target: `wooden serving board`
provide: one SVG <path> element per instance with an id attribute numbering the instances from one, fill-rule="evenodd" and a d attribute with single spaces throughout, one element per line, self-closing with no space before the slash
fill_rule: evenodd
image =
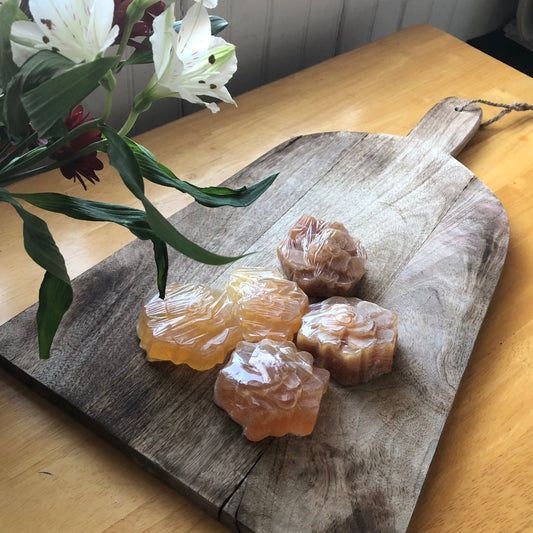
<path id="1" fill-rule="evenodd" d="M 190 238 L 223 255 L 256 251 L 238 264 L 277 267 L 275 247 L 302 214 L 343 222 L 352 234 L 361 239 L 368 253 L 367 273 L 355 294 L 391 309 L 399 315 L 399 343 L 392 372 L 360 387 L 344 388 L 333 382 L 325 394 L 314 433 L 308 437 L 269 438 L 255 444 L 245 440 L 238 426 L 211 401 L 218 368 L 204 373 L 166 363 L 147 363 L 136 336 L 135 325 L 142 304 L 157 291 L 150 243 L 135 241 L 75 280 L 75 301 L 59 330 L 50 361 L 38 360 L 33 306 L 0 328 L 0 361 L 10 370 L 231 527 L 242 532 L 405 531 L 504 262 L 509 232 L 507 216 L 499 201 L 472 173 L 453 158 L 478 128 L 482 110 L 455 111 L 463 101 L 451 97 L 431 109 L 407 137 L 349 132 L 324 133 L 295 138 L 275 148 L 226 182 L 233 187 L 249 184 L 278 170 L 279 180 L 252 207 L 208 209 L 194 203 L 170 218 Z M 222 287 L 232 267 L 209 267 L 172 253 L 169 281 L 202 282 Z"/>

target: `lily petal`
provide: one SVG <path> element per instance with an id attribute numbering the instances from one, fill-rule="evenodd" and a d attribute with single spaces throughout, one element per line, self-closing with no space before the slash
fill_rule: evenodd
<path id="1" fill-rule="evenodd" d="M 196 50 L 203 50 L 208 48 L 211 37 L 211 26 L 209 17 L 206 9 L 199 3 L 195 3 L 188 11 L 183 19 L 181 28 L 178 37 L 178 46 L 177 53 L 179 57 L 192 56 Z"/>
<path id="2" fill-rule="evenodd" d="M 16 21 L 12 24 L 11 33 L 11 45 L 13 57 L 13 61 L 19 66 L 23 64 L 27 59 L 36 53 L 40 49 L 47 49 L 46 44 L 42 41 L 45 35 L 37 24 L 29 21 Z"/>
<path id="3" fill-rule="evenodd" d="M 218 0 L 195 0 L 195 2 L 202 4 L 207 8 L 214 8 L 217 6 Z"/>
<path id="4" fill-rule="evenodd" d="M 174 17 L 173 16 L 173 7 L 169 6 L 164 12 L 156 17 L 153 22 L 153 34 L 150 38 L 153 54 L 154 64 L 156 76 L 160 79 L 164 76 L 165 72 L 168 68 L 177 45 L 178 36 L 173 28 Z"/>
<path id="5" fill-rule="evenodd" d="M 157 79 L 149 89 L 149 98 L 178 97 L 207 107 L 214 112 L 218 111 L 216 104 L 204 102 L 200 97 L 205 96 L 214 97 L 222 101 L 235 104 L 225 85 L 236 71 L 237 63 L 234 46 L 223 39 L 210 34 L 210 21 L 206 10 L 200 2 L 192 6 L 185 16 L 176 42 L 170 35 L 174 23 L 170 8 L 163 14 L 156 18 L 153 25 L 154 33 L 151 38 Z"/>
<path id="6" fill-rule="evenodd" d="M 11 38 L 14 50 L 19 49 L 14 55 L 14 60 L 18 65 L 23 57 L 27 58 L 33 48 L 35 53 L 40 50 L 45 49 L 56 51 L 77 63 L 84 61 L 90 61 L 102 54 L 115 40 L 119 30 L 117 26 L 112 27 L 114 0 L 30 0 L 29 7 L 35 22 L 15 22 L 12 27 Z M 30 29 L 29 25 L 35 26 Z"/>

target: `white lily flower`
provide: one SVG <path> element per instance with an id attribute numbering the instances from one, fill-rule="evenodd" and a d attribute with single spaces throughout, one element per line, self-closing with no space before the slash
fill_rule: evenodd
<path id="1" fill-rule="evenodd" d="M 147 96 L 152 100 L 165 97 L 176 97 L 208 107 L 213 113 L 219 110 L 217 104 L 204 102 L 199 96 L 211 96 L 228 103 L 235 103 L 225 86 L 237 68 L 237 60 L 235 54 L 235 47 L 220 37 L 212 36 L 209 17 L 206 9 L 201 1 L 192 6 L 184 17 L 179 34 L 173 30 L 174 19 L 172 6 L 167 8 L 163 13 L 154 19 L 153 26 L 154 33 L 150 38 L 152 45 L 156 79 L 155 84 L 149 87 Z"/>
<path id="2" fill-rule="evenodd" d="M 195 2 L 203 4 L 206 8 L 214 8 L 217 6 L 218 0 L 195 0 Z"/>
<path id="3" fill-rule="evenodd" d="M 14 61 L 19 67 L 30 57 L 41 50 L 51 50 L 59 53 L 77 63 L 85 61 L 90 61 L 101 55 L 114 43 L 119 31 L 118 25 L 112 26 L 114 10 L 114 0 L 30 0 L 29 5 L 34 21 L 17 21 L 13 23 L 11 33 L 11 44 Z"/>

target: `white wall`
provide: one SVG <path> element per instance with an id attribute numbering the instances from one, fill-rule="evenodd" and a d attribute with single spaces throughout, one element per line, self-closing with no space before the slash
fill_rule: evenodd
<path id="1" fill-rule="evenodd" d="M 358 47 L 414 24 L 431 24 L 463 40 L 478 36 L 501 27 L 514 17 L 518 0 L 219 0 L 219 5 L 210 13 L 225 17 L 231 25 L 220 35 L 237 46 L 239 69 L 228 86 L 233 96 L 287 75 L 336 55 Z M 151 76 L 153 67 L 149 65 L 124 70 L 117 88 L 111 122 L 118 128 L 127 114 L 131 101 Z M 151 110 L 140 117 L 135 132 L 145 131 L 200 108 L 173 99 L 156 102 Z M 101 110 L 102 93 L 90 96 L 87 105 L 94 116 Z M 177 16 L 184 13 L 193 0 L 181 0 L 176 5 Z"/>

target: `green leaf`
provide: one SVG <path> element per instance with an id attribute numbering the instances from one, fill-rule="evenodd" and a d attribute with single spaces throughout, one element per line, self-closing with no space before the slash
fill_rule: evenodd
<path id="1" fill-rule="evenodd" d="M 228 21 L 218 16 L 210 15 L 209 17 L 211 25 L 211 34 L 216 35 L 226 28 L 229 24 Z M 174 30 L 177 34 L 181 31 L 182 21 L 177 21 L 173 25 Z"/>
<path id="2" fill-rule="evenodd" d="M 46 223 L 38 217 L 26 211 L 19 205 L 12 204 L 15 208 L 20 216 L 23 220 L 23 231 L 24 245 L 27 253 L 37 264 L 57 278 L 67 283 L 70 283 L 64 260 L 50 232 Z"/>
<path id="3" fill-rule="evenodd" d="M 116 69 L 118 73 L 123 67 L 128 65 L 143 64 L 148 64 L 153 62 L 153 55 L 151 45 L 149 38 L 147 38 L 142 41 L 142 45 L 147 48 L 136 48 L 129 58 L 125 60 L 120 62 Z"/>
<path id="4" fill-rule="evenodd" d="M 115 57 L 97 58 L 92 62 L 78 64 L 52 78 L 22 95 L 21 99 L 33 127 L 44 138 L 51 128 L 57 123 L 58 119 L 64 119 L 72 109 L 94 90 L 98 87 L 99 81 L 113 65 L 117 61 Z"/>
<path id="5" fill-rule="evenodd" d="M 22 95 L 75 65 L 70 59 L 50 51 L 40 51 L 26 61 L 19 71 L 12 79 L 6 89 L 6 96 L 4 104 L 4 112 L 9 134 L 13 143 L 17 143 L 28 135 L 30 131 L 29 124 L 29 119 L 21 100 Z"/>
<path id="6" fill-rule="evenodd" d="M 0 87 L 6 88 L 10 80 L 16 73 L 18 69 L 12 58 L 10 39 L 11 29 L 12 23 L 18 18 L 18 4 L 17 0 L 5 0 L 0 6 Z"/>
<path id="7" fill-rule="evenodd" d="M 166 243 L 158 238 L 147 222 L 146 213 L 141 210 L 120 205 L 89 200 L 56 193 L 24 193 L 18 194 L 12 193 L 11 196 L 25 201 L 35 206 L 48 211 L 60 213 L 75 219 L 91 221 L 104 221 L 118 224 L 128 229 L 137 237 L 143 240 L 151 240 L 153 244 L 154 254 L 157 270 L 157 281 L 159 293 L 164 298 L 168 268 L 168 256 Z"/>
<path id="8" fill-rule="evenodd" d="M 107 138 L 109 142 L 108 153 L 110 164 L 117 169 L 129 190 L 142 202 L 146 212 L 148 223 L 158 237 L 178 251 L 195 260 L 203 263 L 215 265 L 228 264 L 244 256 L 232 257 L 222 256 L 208 251 L 188 239 L 173 227 L 166 219 L 149 201 L 145 196 L 142 181 L 142 175 L 138 164 L 132 151 L 126 142 L 113 130 L 107 126 L 103 126 L 101 131 Z"/>
<path id="9" fill-rule="evenodd" d="M 55 334 L 64 315 L 72 303 L 73 297 L 73 292 L 70 284 L 46 272 L 41 285 L 39 293 L 39 305 L 37 313 L 39 352 L 40 357 L 44 359 L 49 357 L 51 347 Z"/>
<path id="10" fill-rule="evenodd" d="M 244 255 L 233 257 L 223 256 L 212 253 L 191 241 L 184 236 L 173 227 L 168 221 L 153 205 L 148 202 L 143 202 L 147 215 L 148 222 L 157 235 L 168 244 L 185 255 L 195 260 L 206 264 L 215 265 L 221 265 L 231 263 L 245 256 Z"/>
<path id="11" fill-rule="evenodd" d="M 168 270 L 169 263 L 168 262 L 168 252 L 166 243 L 160 239 L 154 239 L 153 241 L 154 254 L 157 270 L 157 282 L 159 295 L 162 300 L 165 296 Z"/>
<path id="12" fill-rule="evenodd" d="M 27 211 L 4 189 L 0 189 L 0 200 L 11 204 L 15 209 L 23 221 L 23 235 L 25 248 L 29 256 L 46 271 L 39 294 L 39 309 L 37 315 L 37 319 L 40 357 L 45 358 L 49 356 L 51 344 L 62 317 L 72 302 L 73 293 L 64 260 L 45 222 L 38 217 Z"/>
<path id="13" fill-rule="evenodd" d="M 212 35 L 216 35 L 226 28 L 229 24 L 228 21 L 221 17 L 217 16 L 210 15 L 211 29 L 211 33 Z"/>
<path id="14" fill-rule="evenodd" d="M 115 223 L 123 226 L 130 230 L 135 236 L 143 240 L 152 239 L 158 239 L 146 220 L 146 213 L 141 210 L 120 205 L 101 202 L 54 193 L 11 193 L 12 197 L 23 200 L 35 206 L 48 211 L 60 213 L 75 219 L 91 221 L 103 221 Z"/>
<path id="15" fill-rule="evenodd" d="M 131 150 L 123 139 L 112 129 L 105 125 L 100 129 L 109 141 L 108 154 L 111 165 L 117 169 L 123 181 L 130 191 L 139 199 L 144 202 L 146 198 L 144 194 L 144 185 L 142 175 L 138 164 Z"/>
<path id="16" fill-rule="evenodd" d="M 252 203 L 267 190 L 277 177 L 277 173 L 270 176 L 252 186 L 233 189 L 226 187 L 198 187 L 176 177 L 172 171 L 157 161 L 153 155 L 147 149 L 131 140 L 126 139 L 136 158 L 143 175 L 148 180 L 161 185 L 174 188 L 191 196 L 199 203 L 207 207 L 218 207 L 222 206 L 245 207 Z"/>

